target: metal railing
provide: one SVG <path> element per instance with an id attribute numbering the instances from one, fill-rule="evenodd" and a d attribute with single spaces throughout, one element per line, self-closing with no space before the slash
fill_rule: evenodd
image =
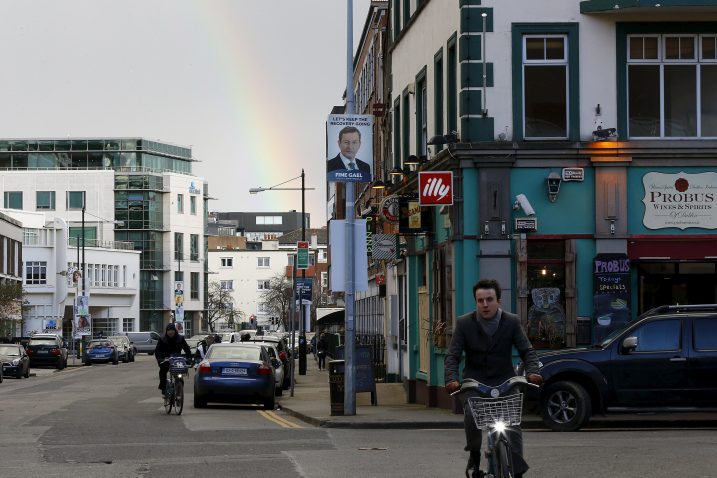
<path id="1" fill-rule="evenodd" d="M 134 243 L 125 241 L 115 241 L 92 239 L 85 238 L 84 245 L 87 248 L 101 248 L 105 249 L 128 250 L 134 250 Z M 71 237 L 68 240 L 68 246 L 75 247 L 82 246 L 81 238 Z"/>

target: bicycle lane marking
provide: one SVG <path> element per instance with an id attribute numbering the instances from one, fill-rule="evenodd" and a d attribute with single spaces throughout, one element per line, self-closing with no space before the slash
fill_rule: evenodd
<path id="1" fill-rule="evenodd" d="M 279 416 L 272 411 L 258 410 L 257 409 L 257 413 L 266 419 L 284 428 L 298 429 L 303 427 L 297 424 L 291 422 Z"/>

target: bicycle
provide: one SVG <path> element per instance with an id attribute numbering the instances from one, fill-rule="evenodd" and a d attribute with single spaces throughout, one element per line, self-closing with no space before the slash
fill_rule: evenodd
<path id="1" fill-rule="evenodd" d="M 165 411 L 169 416 L 174 408 L 176 415 L 181 415 L 184 403 L 184 394 L 183 390 L 184 384 L 184 377 L 187 376 L 191 363 L 184 357 L 178 356 L 174 356 L 163 360 L 160 365 L 169 362 L 170 366 L 165 393 L 164 404 Z"/>
<path id="2" fill-rule="evenodd" d="M 512 393 L 514 388 L 520 386 L 540 387 L 531 383 L 523 376 L 515 376 L 495 387 L 489 386 L 472 379 L 464 379 L 461 384 L 461 388 L 450 395 L 455 395 L 471 391 L 477 392 L 479 396 L 467 398 L 469 408 L 478 430 L 487 431 L 487 442 L 485 454 L 488 462 L 488 469 L 481 471 L 483 478 L 514 478 L 511 446 L 506 434 L 507 429 L 520 425 L 522 418 L 523 393 Z M 470 478 L 470 471 L 476 467 L 470 457 L 465 472 L 467 478 Z"/>

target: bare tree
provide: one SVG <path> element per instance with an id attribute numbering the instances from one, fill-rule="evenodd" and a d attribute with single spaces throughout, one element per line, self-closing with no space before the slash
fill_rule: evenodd
<path id="1" fill-rule="evenodd" d="M 24 291 L 21 283 L 13 281 L 6 281 L 2 280 L 0 283 L 0 336 L 15 335 L 15 323 L 16 319 L 22 320 L 22 309 L 27 303 L 24 299 Z"/>
<path id="2" fill-rule="evenodd" d="M 226 320 L 228 325 L 233 328 L 242 320 L 245 314 L 241 311 L 234 308 L 234 299 L 230 290 L 222 288 L 220 282 L 211 282 L 209 285 L 208 295 L 207 320 L 209 329 L 213 332 L 217 321 L 222 319 Z"/>
<path id="3" fill-rule="evenodd" d="M 261 300 L 266 306 L 269 313 L 278 317 L 284 327 L 284 331 L 288 329 L 288 320 L 292 298 L 292 284 L 290 279 L 283 275 L 279 274 L 270 279 L 269 284 L 269 288 L 262 291 L 261 296 Z"/>

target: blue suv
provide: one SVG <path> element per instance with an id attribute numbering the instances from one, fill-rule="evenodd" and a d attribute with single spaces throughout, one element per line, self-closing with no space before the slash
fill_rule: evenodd
<path id="1" fill-rule="evenodd" d="M 584 425 L 593 414 L 635 412 L 717 411 L 717 305 L 687 305 L 683 306 L 661 306 L 647 312 L 625 328 L 615 331 L 598 344 L 586 348 L 544 352 L 539 355 L 541 371 L 545 381 L 544 386 L 530 397 L 538 404 L 545 424 L 554 431 L 575 431 Z"/>

